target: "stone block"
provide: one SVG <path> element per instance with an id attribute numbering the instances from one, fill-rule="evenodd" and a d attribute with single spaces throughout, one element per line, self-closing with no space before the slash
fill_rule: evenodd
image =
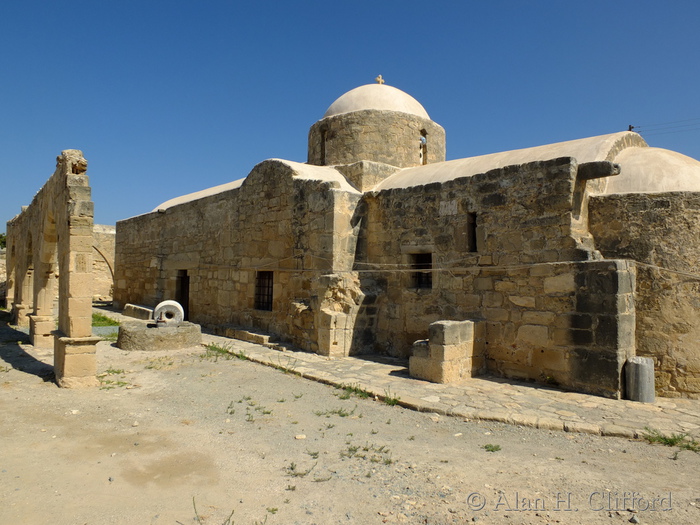
<path id="1" fill-rule="evenodd" d="M 573 272 L 550 277 L 546 277 L 544 280 L 544 292 L 547 294 L 559 294 L 563 293 L 566 294 L 575 292 L 577 288 Z"/>
<path id="2" fill-rule="evenodd" d="M 474 330 L 474 323 L 471 321 L 437 321 L 429 325 L 429 339 L 431 344 L 442 345 L 451 345 L 473 340 Z"/>
<path id="3" fill-rule="evenodd" d="M 100 341 L 100 337 L 90 337 L 78 338 L 64 337 L 61 332 L 55 332 L 54 345 L 54 371 L 57 383 L 63 387 L 97 386 L 98 382 L 96 378 L 96 344 Z"/>
<path id="4" fill-rule="evenodd" d="M 143 320 L 148 320 L 152 319 L 153 315 L 153 309 L 146 306 L 126 303 L 122 312 L 123 315 Z"/>
<path id="5" fill-rule="evenodd" d="M 412 355 L 417 357 L 428 358 L 430 357 L 430 349 L 429 345 L 428 340 L 420 340 L 414 342 L 412 346 Z"/>
<path id="6" fill-rule="evenodd" d="M 463 343 L 448 345 L 435 344 L 431 342 L 429 345 L 429 354 L 432 359 L 440 361 L 453 361 L 467 358 L 472 356 L 473 344 L 471 340 Z"/>
<path id="7" fill-rule="evenodd" d="M 534 297 L 509 296 L 508 296 L 509 301 L 516 306 L 527 308 L 535 308 L 536 304 L 536 301 Z"/>
<path id="8" fill-rule="evenodd" d="M 517 332 L 517 340 L 520 342 L 526 343 L 537 346 L 546 346 L 549 338 L 549 330 L 547 326 L 537 325 L 522 325 Z"/>
<path id="9" fill-rule="evenodd" d="M 546 371 L 550 371 L 567 372 L 569 367 L 567 350 L 554 348 L 544 348 L 533 351 L 531 354 L 531 365 L 535 370 Z"/>

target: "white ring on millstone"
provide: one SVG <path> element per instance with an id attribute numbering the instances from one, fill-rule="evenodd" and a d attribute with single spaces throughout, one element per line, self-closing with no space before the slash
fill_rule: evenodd
<path id="1" fill-rule="evenodd" d="M 184 318 L 184 311 L 181 305 L 177 301 L 171 300 L 167 300 L 158 304 L 154 310 L 153 317 L 157 322 L 160 318 L 166 325 L 177 325 L 183 322 Z"/>

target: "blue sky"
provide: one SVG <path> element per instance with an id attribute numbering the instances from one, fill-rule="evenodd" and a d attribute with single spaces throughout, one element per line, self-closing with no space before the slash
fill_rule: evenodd
<path id="1" fill-rule="evenodd" d="M 625 130 L 629 124 L 637 125 L 650 145 L 672 149 L 700 160 L 700 4 L 696 1 L 445 1 L 405 0 L 307 1 L 121 0 L 113 2 L 24 0 L 2 3 L 0 16 L 0 228 L 30 201 L 54 170 L 56 156 L 64 149 L 81 149 L 88 160 L 97 223 L 105 224 L 146 212 L 170 198 L 244 177 L 259 161 L 275 157 L 305 162 L 308 129 L 337 97 L 381 74 L 388 83 L 414 96 L 446 131 L 448 160 Z"/>

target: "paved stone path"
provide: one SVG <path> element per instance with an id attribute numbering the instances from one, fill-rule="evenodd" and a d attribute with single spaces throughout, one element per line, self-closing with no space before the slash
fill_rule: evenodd
<path id="1" fill-rule="evenodd" d="M 470 419 L 489 420 L 548 429 L 633 438 L 640 438 L 647 427 L 667 434 L 684 433 L 700 441 L 700 400 L 659 398 L 652 404 L 610 399 L 589 395 L 564 391 L 533 383 L 525 383 L 486 376 L 449 384 L 435 384 L 411 378 L 405 361 L 370 357 L 329 358 L 306 352 L 275 349 L 253 343 L 205 334 L 202 339 L 205 344 L 214 343 L 246 356 L 249 360 L 270 366 L 287 369 L 306 378 L 338 386 L 357 386 L 380 398 L 399 398 L 398 404 L 412 409 Z"/>

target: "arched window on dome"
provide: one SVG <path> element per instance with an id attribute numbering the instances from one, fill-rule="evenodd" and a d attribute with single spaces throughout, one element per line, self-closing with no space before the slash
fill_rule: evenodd
<path id="1" fill-rule="evenodd" d="M 423 128 L 420 133 L 421 134 L 420 139 L 420 148 L 419 157 L 421 165 L 425 165 L 428 163 L 427 146 L 427 131 Z"/>

